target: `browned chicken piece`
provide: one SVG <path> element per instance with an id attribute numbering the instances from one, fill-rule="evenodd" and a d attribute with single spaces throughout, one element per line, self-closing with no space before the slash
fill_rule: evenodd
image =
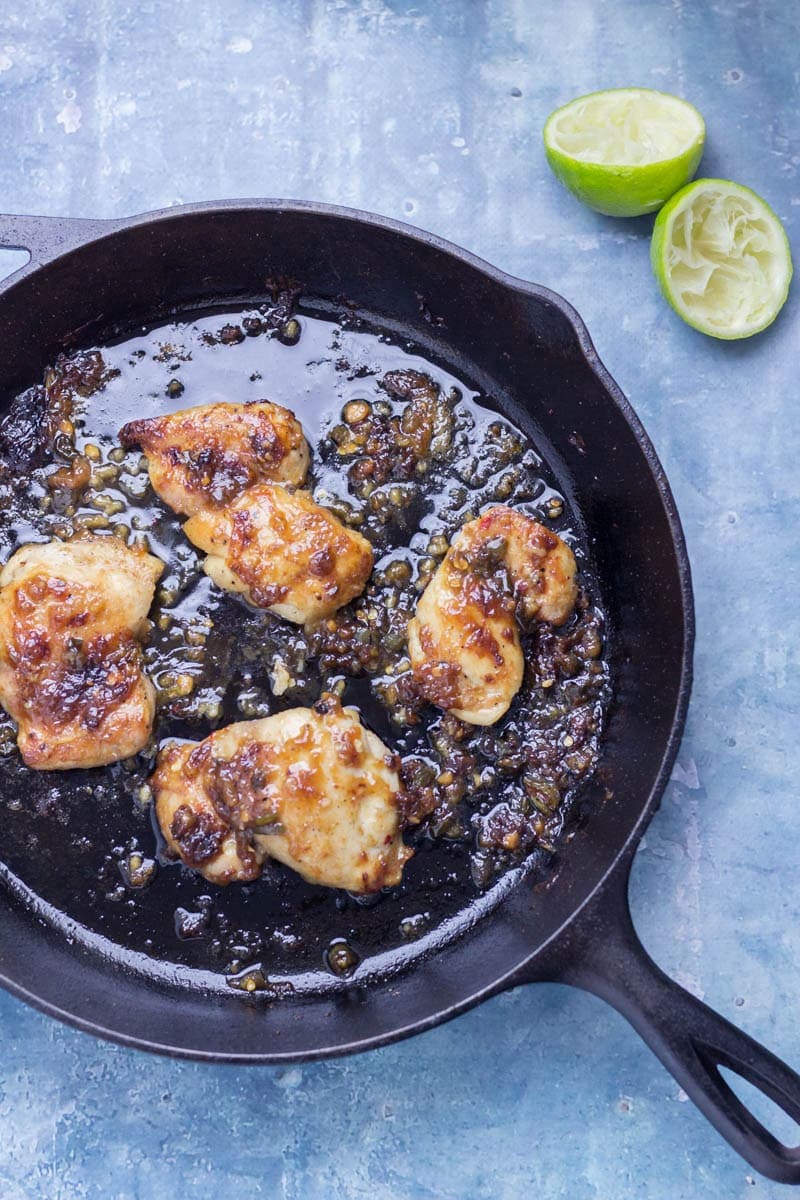
<path id="1" fill-rule="evenodd" d="M 173 744 L 162 751 L 152 781 L 160 827 L 171 852 L 215 884 L 256 879 L 266 856 L 278 859 L 315 884 L 366 894 L 400 882 L 404 864 L 414 853 L 401 840 L 404 794 L 398 773 L 398 761 L 375 735 L 361 725 L 355 709 L 343 709 L 335 697 L 326 696 L 313 708 L 295 708 L 260 720 L 237 723 L 215 732 L 199 744 Z"/>
<path id="2" fill-rule="evenodd" d="M 524 665 L 517 613 L 526 621 L 537 620 L 560 624 L 569 616 L 577 600 L 574 553 L 560 538 L 530 517 L 506 506 L 496 506 L 462 528 L 425 591 L 408 626 L 408 644 L 413 673 L 425 698 L 470 724 L 491 725 L 506 712 L 523 680 Z"/>
<path id="3" fill-rule="evenodd" d="M 372 545 L 359 533 L 344 526 L 331 512 L 317 504 L 306 491 L 290 492 L 278 485 L 260 484 L 249 489 L 224 509 L 199 513 L 186 522 L 183 532 L 208 556 L 204 564 L 206 572 L 221 588 L 244 594 L 250 602 L 296 624 L 311 623 L 329 615 L 361 593 L 373 568 Z"/>
<path id="4" fill-rule="evenodd" d="M 88 535 L 73 541 L 24 546 L 15 552 L 0 574 L 0 702 L 18 725 L 17 743 L 26 766 L 41 770 L 98 767 L 130 756 L 142 749 L 151 734 L 155 708 L 155 692 L 143 669 L 139 640 L 163 565 L 159 558 L 130 549 L 114 536 Z"/>
<path id="5" fill-rule="evenodd" d="M 254 484 L 267 481 L 298 487 L 304 480 L 309 466 L 309 450 L 300 423 L 289 410 L 267 400 L 245 404 L 219 403 L 186 409 L 164 416 L 132 421 L 120 430 L 122 446 L 141 448 L 147 457 L 150 479 L 154 490 L 176 512 L 190 516 L 201 512 L 220 508 Z"/>

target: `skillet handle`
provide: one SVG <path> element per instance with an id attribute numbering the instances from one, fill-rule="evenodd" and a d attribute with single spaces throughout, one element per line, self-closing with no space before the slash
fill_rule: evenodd
<path id="1" fill-rule="evenodd" d="M 786 1146 L 773 1136 L 737 1096 L 719 1072 L 720 1066 L 729 1069 L 774 1101 L 789 1117 L 800 1124 L 800 1076 L 772 1053 L 670 979 L 650 958 L 636 934 L 630 915 L 627 892 L 628 871 L 620 871 L 577 918 L 553 970 L 537 972 L 537 978 L 547 978 L 589 990 L 614 1006 L 633 1026 L 715 1128 L 756 1170 L 775 1181 L 800 1184 L 800 1146 Z"/>
<path id="2" fill-rule="evenodd" d="M 5 214 L 0 216 L 0 248 L 27 250 L 31 256 L 31 265 L 41 265 L 109 230 L 116 224 L 113 220 L 86 219 L 28 215 Z"/>

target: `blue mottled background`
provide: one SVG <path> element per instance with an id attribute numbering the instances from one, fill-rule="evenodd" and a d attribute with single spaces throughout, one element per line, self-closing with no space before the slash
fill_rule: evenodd
<path id="1" fill-rule="evenodd" d="M 580 92 L 633 82 L 686 95 L 706 116 L 709 140 L 701 172 L 746 182 L 770 199 L 798 249 L 800 217 L 800 8 L 780 0 L 493 2 L 368 0 L 197 3 L 32 0 L 0 13 L 0 209 L 108 217 L 196 199 L 276 195 L 336 201 L 399 217 L 453 239 L 510 271 L 561 290 L 583 313 L 602 357 L 643 418 L 669 473 L 684 521 L 695 575 L 699 628 L 695 689 L 679 766 L 635 863 L 633 912 L 648 949 L 685 985 L 799 1066 L 800 894 L 797 833 L 800 454 L 797 296 L 771 331 L 747 344 L 714 343 L 680 324 L 657 295 L 647 258 L 650 221 L 616 222 L 585 209 L 559 188 L 544 165 L 539 130 L 550 109 Z M 261 1196 L 295 1200 L 510 1200 L 529 1195 L 585 1200 L 774 1197 L 783 1190 L 753 1175 L 706 1124 L 624 1022 L 593 997 L 540 985 L 501 997 L 444 1028 L 359 1059 L 281 1070 L 247 1070 L 162 1061 L 93 1041 L 0 996 L 0 1197 L 4 1200 L 140 1200 L 159 1196 Z M 0 251 L 0 268 L 11 271 L 19 257 Z"/>

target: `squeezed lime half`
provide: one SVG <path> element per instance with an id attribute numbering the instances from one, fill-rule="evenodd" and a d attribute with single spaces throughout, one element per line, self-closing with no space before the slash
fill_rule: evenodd
<path id="1" fill-rule="evenodd" d="M 765 200 L 750 189 L 727 180 L 700 179 L 680 190 L 662 209 L 655 222 L 651 244 L 651 264 L 667 301 L 683 320 L 704 333 L 720 339 L 747 338 L 771 325 L 785 302 L 793 271 L 790 247 L 783 225 Z"/>
<path id="2" fill-rule="evenodd" d="M 546 156 L 554 173 L 572 193 L 596 210 L 611 216 L 635 216 L 655 211 L 692 178 L 701 159 L 705 138 L 705 126 L 701 114 L 685 100 L 651 89 L 625 88 L 595 92 L 578 98 L 553 112 L 546 122 L 543 133 Z"/>

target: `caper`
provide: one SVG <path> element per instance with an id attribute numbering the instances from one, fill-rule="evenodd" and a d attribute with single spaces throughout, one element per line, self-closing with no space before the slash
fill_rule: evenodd
<path id="1" fill-rule="evenodd" d="M 394 585 L 402 586 L 408 583 L 410 580 L 412 572 L 410 565 L 405 560 L 396 560 L 388 565 L 385 572 L 387 582 Z"/>
<path id="2" fill-rule="evenodd" d="M 408 918 L 404 918 L 400 923 L 399 928 L 401 936 L 407 940 L 413 940 L 419 937 L 423 931 L 423 927 L 425 922 L 425 918 L 421 913 L 420 915 Z"/>
<path id="3" fill-rule="evenodd" d="M 574 676 L 578 670 L 580 665 L 578 657 L 570 651 L 567 651 L 556 655 L 557 664 L 562 675 L 567 676 Z"/>
<path id="4" fill-rule="evenodd" d="M 350 426 L 359 424 L 365 421 L 371 413 L 371 405 L 366 400 L 353 400 L 346 404 L 342 412 L 342 419 Z"/>
<path id="5" fill-rule="evenodd" d="M 300 322 L 295 318 L 290 318 L 278 331 L 278 339 L 282 344 L 289 345 L 293 345 L 297 343 L 302 333 Z"/>
<path id="6" fill-rule="evenodd" d="M 577 653 L 586 659 L 595 659 L 599 657 L 602 649 L 602 640 L 597 629 L 591 626 L 584 632 L 580 643 L 575 648 Z"/>
<path id="7" fill-rule="evenodd" d="M 83 530 L 88 530 L 107 529 L 109 526 L 109 521 L 103 516 L 99 515 L 95 516 L 81 515 L 75 519 L 74 523 L 76 528 Z"/>
<path id="8" fill-rule="evenodd" d="M 511 495 L 517 481 L 515 477 L 512 473 L 506 473 L 500 479 L 495 490 L 495 497 L 500 500 L 507 500 Z"/>
<path id="9" fill-rule="evenodd" d="M 351 431 L 346 425 L 338 424 L 332 428 L 329 435 L 331 439 L 337 446 L 341 446 L 349 444 L 351 439 Z"/>
<path id="10" fill-rule="evenodd" d="M 219 720 L 221 713 L 221 702 L 216 699 L 206 699 L 196 704 L 195 709 L 197 716 L 202 717 L 213 723 Z"/>
<path id="11" fill-rule="evenodd" d="M 509 750 L 500 757 L 497 762 L 497 767 L 502 776 L 511 777 L 518 773 L 525 766 L 525 754 L 520 750 Z"/>
<path id="12" fill-rule="evenodd" d="M 434 837 L 454 841 L 464 840 L 467 832 L 462 820 L 456 812 L 446 811 L 443 815 L 432 821 L 431 826 L 431 832 Z"/>
<path id="13" fill-rule="evenodd" d="M 230 974 L 226 977 L 226 982 L 229 987 L 249 993 L 267 990 L 268 982 L 261 969 L 257 968 L 250 968 L 242 973 Z"/>
<path id="14" fill-rule="evenodd" d="M 449 546 L 448 538 L 442 534 L 437 534 L 430 539 L 427 548 L 428 554 L 433 556 L 440 557 L 447 553 Z"/>
<path id="15" fill-rule="evenodd" d="M 110 517 L 116 515 L 124 510 L 125 506 L 122 501 L 112 499 L 111 497 L 99 496 L 96 501 L 90 503 L 90 507 L 95 507 Z"/>
<path id="16" fill-rule="evenodd" d="M 183 393 L 185 389 L 184 385 L 178 378 L 173 378 L 167 383 L 166 393 L 169 398 L 174 399 L 180 397 Z"/>
<path id="17" fill-rule="evenodd" d="M 245 336 L 240 326 L 231 324 L 227 324 L 219 331 L 219 340 L 224 344 L 236 344 L 242 342 Z"/>
<path id="18" fill-rule="evenodd" d="M 526 775 L 522 781 L 527 795 L 537 809 L 544 813 L 552 813 L 558 808 L 561 801 L 561 795 L 557 786 L 553 783 L 534 776 Z"/>
<path id="19" fill-rule="evenodd" d="M 351 974 L 360 961 L 358 954 L 344 939 L 337 939 L 330 944 L 324 956 L 326 965 L 335 974 L 341 977 Z"/>
<path id="20" fill-rule="evenodd" d="M 195 681 L 193 676 L 188 673 L 179 673 L 171 690 L 173 698 L 182 698 L 190 694 L 194 688 Z"/>
<path id="21" fill-rule="evenodd" d="M 124 871 L 124 875 L 129 886 L 135 888 L 141 888 L 150 883 L 156 871 L 156 864 L 153 859 L 144 858 L 141 854 L 133 852 L 129 857 Z"/>
<path id="22" fill-rule="evenodd" d="M 114 464 L 108 465 L 96 468 L 92 473 L 90 482 L 93 488 L 98 488 L 103 486 L 118 479 L 119 475 L 119 467 Z"/>
<path id="23" fill-rule="evenodd" d="M 419 787 L 431 786 L 435 778 L 434 768 L 429 763 L 422 759 L 409 758 L 403 762 L 403 776 L 408 784 Z"/>

